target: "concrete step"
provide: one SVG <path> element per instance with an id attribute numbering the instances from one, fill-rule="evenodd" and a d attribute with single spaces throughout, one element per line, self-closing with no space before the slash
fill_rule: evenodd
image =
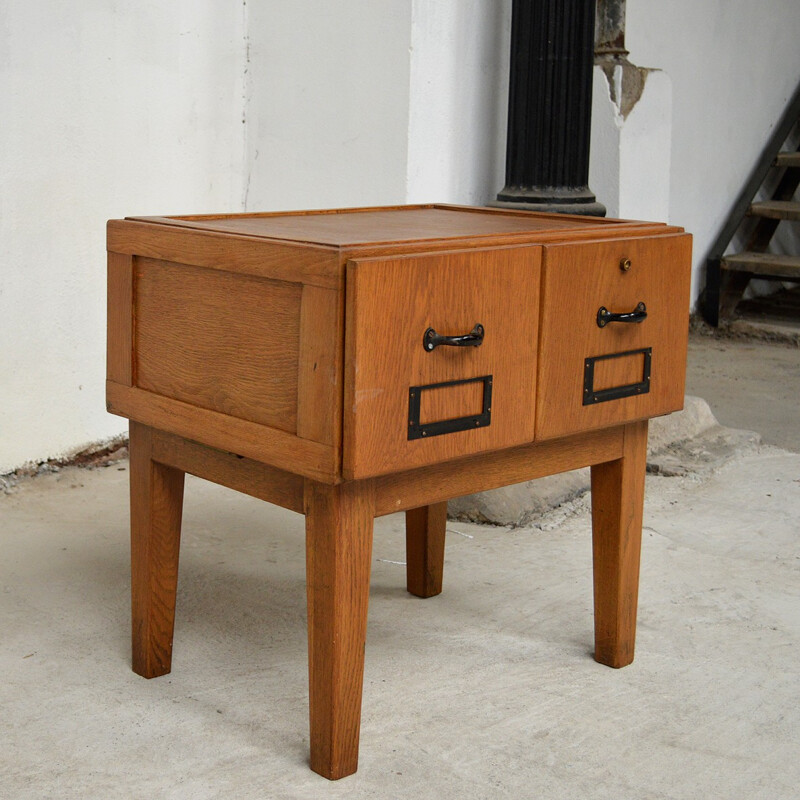
<path id="1" fill-rule="evenodd" d="M 775 166 L 786 167 L 800 167 L 800 151 L 794 152 L 782 152 L 777 154 L 775 161 Z"/>
<path id="2" fill-rule="evenodd" d="M 721 265 L 722 270 L 748 272 L 761 277 L 792 281 L 800 281 L 800 256 L 794 255 L 748 252 L 744 252 L 736 254 L 728 255 L 723 258 Z"/>
<path id="3" fill-rule="evenodd" d="M 796 220 L 800 220 L 800 202 L 792 201 L 780 201 L 771 200 L 751 204 L 749 211 L 749 215 L 764 217 L 773 219 Z"/>

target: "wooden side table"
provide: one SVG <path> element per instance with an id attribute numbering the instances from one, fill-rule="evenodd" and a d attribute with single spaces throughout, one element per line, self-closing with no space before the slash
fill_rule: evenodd
<path id="1" fill-rule="evenodd" d="M 130 418 L 133 670 L 149 679 L 170 672 L 175 610 L 184 472 L 194 474 L 306 515 L 311 768 L 331 780 L 356 772 L 374 516 L 406 511 L 407 590 L 422 598 L 441 593 L 447 499 L 585 466 L 591 466 L 596 660 L 617 668 L 633 660 L 648 418 L 682 408 L 688 324 L 690 238 L 679 229 L 662 225 L 444 205 L 308 213 L 128 219 L 108 225 L 109 272 L 108 409 Z"/>

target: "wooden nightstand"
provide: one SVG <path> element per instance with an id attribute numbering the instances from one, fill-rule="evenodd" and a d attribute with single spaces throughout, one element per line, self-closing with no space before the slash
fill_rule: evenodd
<path id="1" fill-rule="evenodd" d="M 133 670 L 148 678 L 170 672 L 183 489 L 185 471 L 306 514 L 311 768 L 332 780 L 356 771 L 374 516 L 406 510 L 408 591 L 423 598 L 441 592 L 447 499 L 575 468 L 592 466 L 596 660 L 618 668 L 633 660 L 648 418 L 682 408 L 688 325 L 691 238 L 679 228 L 657 224 L 450 206 L 432 205 L 299 213 L 134 218 L 108 223 L 108 410 L 130 418 Z"/>

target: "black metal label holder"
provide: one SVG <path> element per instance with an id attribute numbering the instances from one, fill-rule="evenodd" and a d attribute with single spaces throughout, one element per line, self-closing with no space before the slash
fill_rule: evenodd
<path id="1" fill-rule="evenodd" d="M 583 394 L 583 406 L 649 393 L 651 380 L 651 370 L 652 348 L 647 348 L 603 355 L 585 359 Z M 643 376 L 640 382 L 598 390 L 594 390 L 594 367 L 597 362 L 605 360 L 632 356 L 643 355 Z"/>
<path id="2" fill-rule="evenodd" d="M 492 375 L 488 375 L 474 378 L 410 387 L 409 393 L 408 439 L 412 440 L 440 435 L 465 430 L 488 427 L 491 423 Z M 456 386 L 479 382 L 483 382 L 482 414 L 437 421 L 424 424 L 420 424 L 421 394 L 427 390 Z"/>

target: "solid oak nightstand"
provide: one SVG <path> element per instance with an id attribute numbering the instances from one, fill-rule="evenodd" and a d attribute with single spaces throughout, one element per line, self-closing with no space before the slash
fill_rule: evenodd
<path id="1" fill-rule="evenodd" d="M 374 516 L 406 510 L 407 590 L 423 598 L 441 592 L 447 499 L 591 465 L 596 660 L 617 668 L 633 660 L 648 418 L 682 408 L 688 329 L 691 236 L 662 224 L 440 205 L 313 212 L 133 218 L 108 222 L 108 410 L 130 418 L 133 670 L 148 678 L 170 672 L 185 471 L 306 515 L 311 768 L 332 780 L 356 772 Z"/>

